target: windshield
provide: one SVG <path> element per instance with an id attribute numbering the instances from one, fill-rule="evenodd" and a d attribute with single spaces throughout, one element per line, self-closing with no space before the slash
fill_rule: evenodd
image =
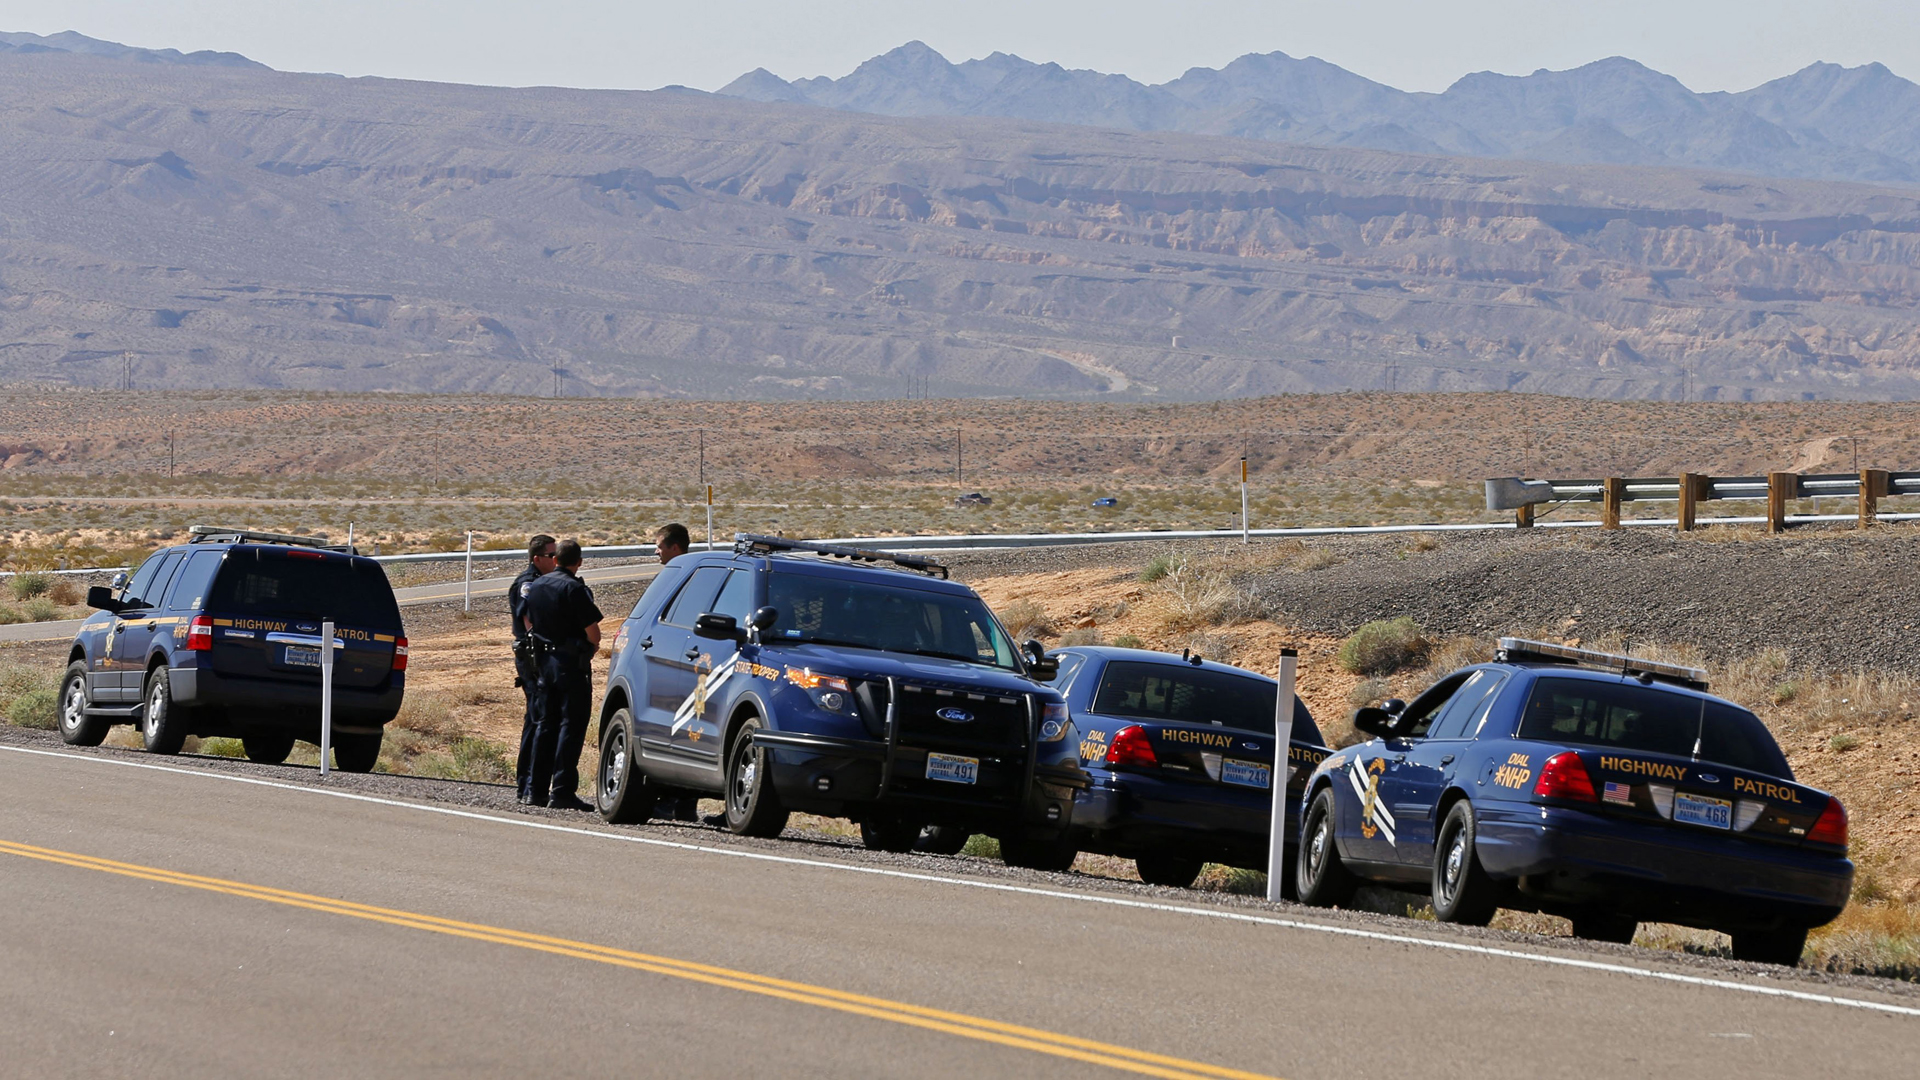
<path id="1" fill-rule="evenodd" d="M 221 614 L 319 621 L 331 619 L 338 623 L 395 630 L 402 624 L 392 590 L 380 566 L 370 561 L 335 557 L 292 557 L 276 552 L 260 551 L 257 557 L 243 549 L 228 557 L 206 603 L 207 609 Z"/>
<path id="2" fill-rule="evenodd" d="M 1261 679 L 1181 665 L 1121 661 L 1107 664 L 1092 709 L 1102 715 L 1158 721 L 1217 725 L 1270 735 L 1274 732 L 1278 690 L 1277 684 Z M 1327 745 L 1305 706 L 1296 696 L 1291 741 Z"/>
<path id="3" fill-rule="evenodd" d="M 1521 739 L 1599 746 L 1691 758 L 1696 737 L 1700 738 L 1702 760 L 1790 779 L 1793 775 L 1772 737 L 1754 714 L 1728 704 L 1709 700 L 1705 705 L 1703 729 L 1701 699 L 1631 683 L 1614 683 L 1580 679 L 1537 679 L 1518 733 Z"/>
<path id="4" fill-rule="evenodd" d="M 778 618 L 768 635 L 773 638 L 878 649 L 942 657 L 1020 671 L 1013 645 L 978 598 L 968 595 L 955 595 L 810 574 L 774 572 L 769 579 L 767 603 L 778 611 Z"/>

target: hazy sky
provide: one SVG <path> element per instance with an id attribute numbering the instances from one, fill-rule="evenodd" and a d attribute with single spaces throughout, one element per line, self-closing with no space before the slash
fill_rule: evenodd
<path id="1" fill-rule="evenodd" d="M 238 51 L 276 68 L 489 84 L 645 88 L 677 83 L 711 90 L 760 65 L 784 77 L 845 74 L 862 60 L 917 37 L 955 61 L 1000 51 L 1162 82 L 1193 66 L 1217 67 L 1241 54 L 1276 50 L 1321 58 L 1402 89 L 1438 91 L 1465 73 L 1482 70 L 1519 74 L 1623 54 L 1670 74 L 1696 90 L 1744 89 L 1820 60 L 1854 65 L 1877 60 L 1920 82 L 1920 0 L 1349 0 L 1194 0 L 1159 4 L 1141 0 L 706 0 L 540 0 L 0 0 L 0 30 L 50 33 L 65 30 L 141 46 Z"/>

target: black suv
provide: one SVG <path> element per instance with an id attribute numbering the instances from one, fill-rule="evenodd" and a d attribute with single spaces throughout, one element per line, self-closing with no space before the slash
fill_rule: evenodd
<path id="1" fill-rule="evenodd" d="M 972 589 L 947 579 L 946 568 L 924 559 L 743 534 L 732 551 L 681 556 L 659 574 L 618 632 L 604 704 L 599 809 L 612 822 L 642 821 L 662 793 L 723 796 L 728 828 L 745 835 L 776 836 L 794 810 L 852 818 L 870 847 L 903 851 L 915 846 L 952 853 L 974 832 L 997 836 L 1008 863 L 1043 868 L 1073 855 L 1064 842 L 1078 788 L 1086 785 L 1073 727 L 1060 694 L 1040 684 L 1058 668 L 1034 643 L 1017 647 Z"/>
<path id="2" fill-rule="evenodd" d="M 76 632 L 61 690 L 59 730 L 68 744 L 99 745 L 114 724 L 138 724 L 148 752 L 177 754 L 187 736 L 238 735 L 250 760 L 268 763 L 284 762 L 296 739 L 320 741 L 320 629 L 326 619 L 335 622 L 332 739 L 336 765 L 345 771 L 368 772 L 376 763 L 384 725 L 397 714 L 402 700 L 408 647 L 393 591 L 379 563 L 317 539 L 195 525 L 188 543 L 159 550 L 142 562 L 130 581 L 89 590 L 88 605 L 101 609 Z"/>

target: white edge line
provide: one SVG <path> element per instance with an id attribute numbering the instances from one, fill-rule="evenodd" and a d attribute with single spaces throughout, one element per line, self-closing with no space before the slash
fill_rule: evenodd
<path id="1" fill-rule="evenodd" d="M 1209 918 L 1540 963 L 1727 990 L 1920 1017 L 1920 1008 L 1636 967 L 1624 964 L 1532 953 L 1521 950 L 1434 939 L 1246 913 L 1018 885 L 748 851 L 595 830 L 250 777 L 83 754 L 0 745 L 4 751 L 228 781 L 547 831 L 716 855 L 886 877 Z"/>

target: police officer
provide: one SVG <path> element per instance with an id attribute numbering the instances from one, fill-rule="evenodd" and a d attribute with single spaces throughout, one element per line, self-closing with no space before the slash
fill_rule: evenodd
<path id="1" fill-rule="evenodd" d="M 591 589 L 576 576 L 583 556 L 578 542 L 570 539 L 557 544 L 557 570 L 534 580 L 527 592 L 526 607 L 531 636 L 540 661 L 539 710 L 529 761 L 532 804 L 562 809 L 593 810 L 593 806 L 577 797 L 578 764 L 591 711 L 591 663 L 601 639 L 602 612 L 595 605 Z"/>
<path id="2" fill-rule="evenodd" d="M 526 600 L 533 581 L 555 569 L 557 556 L 556 539 L 548 534 L 536 534 L 528 540 L 529 564 L 513 581 L 508 594 L 511 627 L 514 639 L 515 685 L 523 690 L 525 701 L 523 725 L 516 764 L 518 802 L 526 804 L 533 802 L 533 788 L 529 778 L 533 738 L 538 716 L 539 665 L 535 657 L 527 619 Z"/>

